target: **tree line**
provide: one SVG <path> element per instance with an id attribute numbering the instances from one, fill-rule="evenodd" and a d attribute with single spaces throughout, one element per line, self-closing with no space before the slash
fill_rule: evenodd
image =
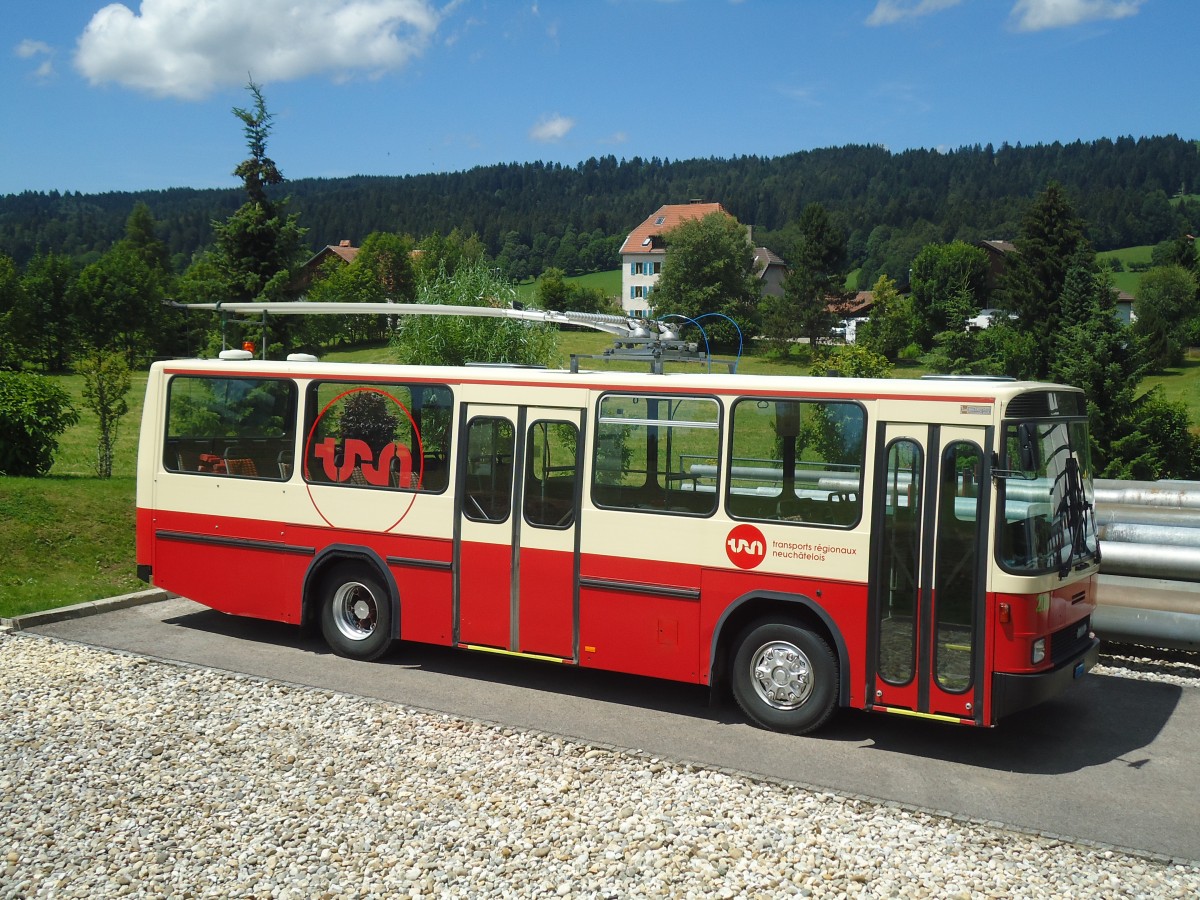
<path id="1" fill-rule="evenodd" d="M 947 152 L 920 149 L 895 152 L 877 146 L 846 146 L 771 157 L 746 156 L 689 160 L 593 158 L 573 166 L 541 162 L 502 164 L 451 173 L 293 180 L 285 187 L 293 211 L 312 226 L 302 244 L 310 251 L 346 238 L 357 244 L 374 231 L 420 236 L 457 230 L 477 237 L 486 253 L 517 281 L 554 266 L 569 275 L 614 268 L 623 236 L 662 204 L 700 198 L 721 202 L 739 221 L 754 226 L 756 242 L 784 255 L 804 208 L 818 202 L 847 237 L 846 249 L 851 268 L 861 268 L 860 288 L 869 288 L 881 273 L 903 283 L 912 260 L 926 243 L 1010 238 L 1016 233 L 1024 205 L 1050 181 L 1062 185 L 1086 224 L 1086 236 L 1097 250 L 1156 243 L 1200 228 L 1200 156 L 1195 142 L 1171 136 L 1023 146 L 970 146 Z M 120 241 L 125 221 L 135 204 L 145 204 L 157 221 L 172 271 L 182 273 L 214 238 L 213 226 L 238 210 L 243 194 L 237 190 L 176 190 L 97 194 L 28 192 L 0 197 L 0 248 L 22 267 L 39 254 L 58 253 L 86 266 Z"/>

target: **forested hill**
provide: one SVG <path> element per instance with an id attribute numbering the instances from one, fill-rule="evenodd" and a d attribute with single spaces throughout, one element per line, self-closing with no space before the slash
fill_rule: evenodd
<path id="1" fill-rule="evenodd" d="M 592 263 L 582 249 L 604 237 L 609 255 L 628 231 L 661 205 L 697 198 L 721 203 L 742 222 L 755 226 L 755 240 L 786 256 L 790 248 L 788 229 L 808 203 L 820 202 L 848 232 L 851 260 L 873 272 L 893 270 L 929 241 L 1013 237 L 1024 205 L 1051 180 L 1063 184 L 1090 229 L 1095 249 L 1154 243 L 1200 227 L 1200 202 L 1185 196 L 1200 193 L 1200 155 L 1196 142 L 1171 136 L 1027 146 L 967 147 L 948 152 L 915 150 L 893 153 L 879 146 L 850 146 L 801 152 L 780 157 L 685 160 L 593 158 L 574 167 L 543 163 L 499 164 L 458 173 L 295 180 L 283 185 L 314 249 L 345 238 L 357 243 L 374 230 L 407 233 L 419 238 L 434 232 L 476 232 L 494 256 L 508 244 L 521 247 L 532 269 L 551 262 L 545 256 L 564 242 L 580 249 L 580 269 Z M 39 250 L 63 252 L 82 259 L 106 249 L 123 233 L 124 222 L 136 202 L 144 201 L 160 224 L 160 233 L 180 268 L 210 240 L 210 221 L 228 216 L 244 200 L 238 188 L 223 190 L 173 190 L 92 195 L 29 192 L 0 197 L 0 250 L 22 265 Z"/>

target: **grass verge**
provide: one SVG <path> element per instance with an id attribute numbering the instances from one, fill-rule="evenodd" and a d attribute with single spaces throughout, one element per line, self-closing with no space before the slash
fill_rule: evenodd
<path id="1" fill-rule="evenodd" d="M 53 476 L 42 478 L 0 478 L 0 588 L 0 617 L 11 617 L 30 612 L 94 600 L 142 589 L 147 586 L 137 579 L 134 565 L 135 483 L 132 477 L 105 479 Z"/>

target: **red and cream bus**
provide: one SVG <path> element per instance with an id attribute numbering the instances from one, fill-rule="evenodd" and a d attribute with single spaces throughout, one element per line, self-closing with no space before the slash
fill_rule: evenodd
<path id="1" fill-rule="evenodd" d="M 1077 389 L 1048 384 L 958 379 L 885 380 L 321 363 L 309 357 L 280 362 L 237 358 L 156 363 L 149 376 L 138 459 L 138 569 L 145 580 L 226 613 L 319 627 L 335 653 L 359 659 L 377 658 L 397 640 L 446 645 L 706 685 L 731 692 L 750 720 L 769 728 L 800 734 L 818 727 L 840 706 L 986 726 L 1065 687 L 1095 664 L 1099 644 L 1091 630 L 1098 561 L 1084 397 Z"/>

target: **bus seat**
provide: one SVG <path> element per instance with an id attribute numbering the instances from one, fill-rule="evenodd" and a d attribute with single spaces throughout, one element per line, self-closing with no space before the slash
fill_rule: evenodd
<path id="1" fill-rule="evenodd" d="M 227 447 L 223 455 L 225 473 L 241 477 L 257 477 L 257 468 L 254 459 L 247 455 L 243 449 L 235 446 Z"/>

